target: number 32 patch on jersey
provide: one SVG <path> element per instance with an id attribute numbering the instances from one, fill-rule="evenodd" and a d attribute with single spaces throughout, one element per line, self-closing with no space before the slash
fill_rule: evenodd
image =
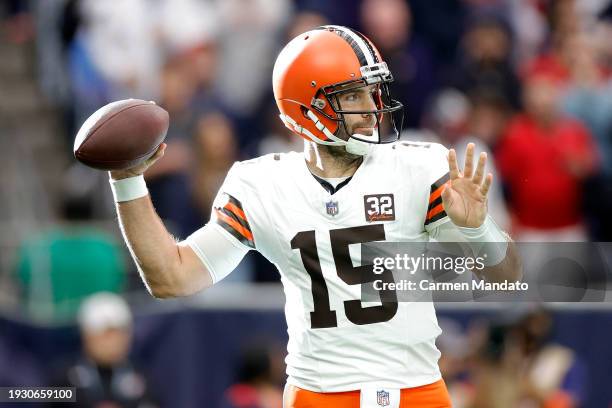
<path id="1" fill-rule="evenodd" d="M 364 202 L 365 218 L 367 222 L 382 221 L 391 221 L 395 220 L 394 195 L 390 193 L 386 194 L 380 194 L 364 195 Z"/>

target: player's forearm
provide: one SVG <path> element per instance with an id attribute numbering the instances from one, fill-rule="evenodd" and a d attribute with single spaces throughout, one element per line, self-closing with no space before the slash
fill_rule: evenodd
<path id="1" fill-rule="evenodd" d="M 467 228 L 459 227 L 458 229 L 464 239 L 466 239 L 474 252 L 474 256 L 485 258 L 484 268 L 479 271 L 473 270 L 480 278 L 490 282 L 514 282 L 522 280 L 522 266 L 516 245 L 507 233 L 500 228 L 489 215 L 482 224 L 479 228 Z"/>
<path id="2" fill-rule="evenodd" d="M 490 282 L 517 281 L 522 279 L 522 265 L 516 245 L 511 239 L 508 234 L 499 228 L 492 218 L 488 217 L 480 228 L 472 228 L 458 227 L 451 223 L 445 223 L 430 232 L 431 236 L 439 242 L 467 242 L 471 249 L 473 256 L 485 258 L 485 266 L 480 270 L 474 270 L 478 277 Z"/>
<path id="3" fill-rule="evenodd" d="M 503 281 L 513 282 L 522 280 L 523 275 L 522 268 L 522 263 L 518 254 L 516 244 L 512 241 L 508 241 L 507 246 L 506 255 L 502 261 L 498 264 L 493 266 L 486 266 L 476 274 L 481 278 L 489 282 L 505 282 Z"/>
<path id="4" fill-rule="evenodd" d="M 180 274 L 180 252 L 178 246 L 155 211 L 149 195 L 135 200 L 118 203 L 116 207 L 122 234 L 133 258 L 137 265 L 142 278 L 150 293 L 156 297 L 169 297 L 181 294 L 183 285 Z"/>

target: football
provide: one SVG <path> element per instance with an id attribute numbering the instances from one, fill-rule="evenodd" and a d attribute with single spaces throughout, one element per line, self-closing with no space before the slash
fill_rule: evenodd
<path id="1" fill-rule="evenodd" d="M 136 99 L 128 99 L 110 103 L 99 109 L 84 122 L 76 136 L 73 149 L 75 158 L 84 164 L 90 167 L 103 170 L 122 170 L 136 166 L 151 157 L 165 138 L 169 124 L 169 116 L 167 112 L 153 102 Z"/>

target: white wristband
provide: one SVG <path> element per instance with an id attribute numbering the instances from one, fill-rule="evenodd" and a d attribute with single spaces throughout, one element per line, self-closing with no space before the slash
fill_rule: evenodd
<path id="1" fill-rule="evenodd" d="M 485 257 L 484 266 L 494 266 L 502 262 L 506 255 L 508 245 L 509 237 L 503 230 L 502 231 L 488 214 L 484 222 L 479 228 L 474 228 L 458 227 L 458 229 L 470 245 L 476 257 Z"/>
<path id="2" fill-rule="evenodd" d="M 134 200 L 148 195 L 148 190 L 143 175 L 117 180 L 109 179 L 110 184 L 114 199 L 116 203 Z"/>

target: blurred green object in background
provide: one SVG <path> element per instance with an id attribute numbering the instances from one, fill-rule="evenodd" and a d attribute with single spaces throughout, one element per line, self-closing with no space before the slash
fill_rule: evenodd
<path id="1" fill-rule="evenodd" d="M 113 237 L 93 227 L 75 226 L 59 226 L 23 242 L 17 259 L 16 278 L 22 290 L 21 298 L 27 311 L 35 318 L 58 321 L 73 319 L 82 299 L 93 293 L 100 291 L 119 292 L 123 287 L 126 273 L 122 250 Z"/>

